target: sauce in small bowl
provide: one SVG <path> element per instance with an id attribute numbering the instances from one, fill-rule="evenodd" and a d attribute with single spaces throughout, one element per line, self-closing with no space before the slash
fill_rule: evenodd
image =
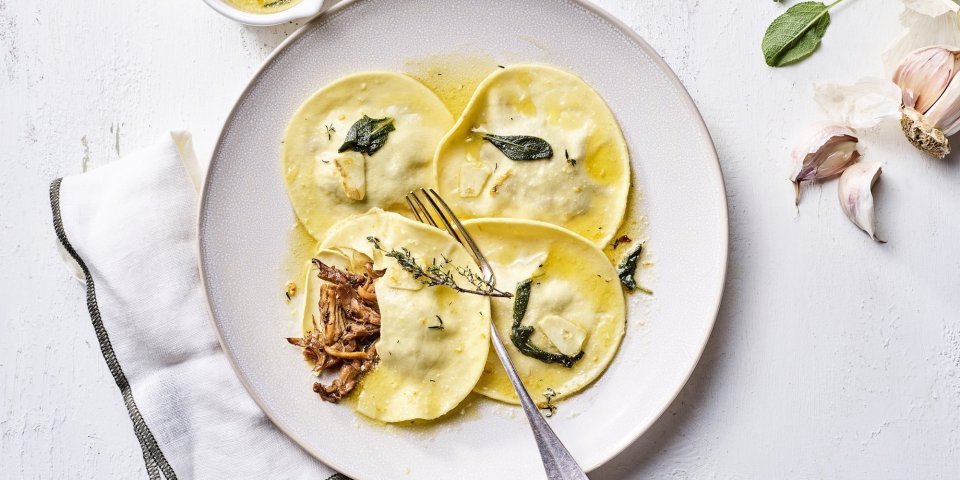
<path id="1" fill-rule="evenodd" d="M 242 24 L 263 26 L 280 24 L 299 19 L 313 17 L 323 11 L 336 0 L 203 0 L 206 4 L 221 14 Z"/>
<path id="2" fill-rule="evenodd" d="M 226 0 L 226 3 L 246 12 L 260 14 L 265 14 L 274 13 L 286 10 L 301 2 L 301 0 Z"/>

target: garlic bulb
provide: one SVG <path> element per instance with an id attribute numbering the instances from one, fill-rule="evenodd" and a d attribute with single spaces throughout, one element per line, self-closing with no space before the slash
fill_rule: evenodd
<path id="1" fill-rule="evenodd" d="M 838 185 L 838 194 L 842 210 L 851 221 L 865 232 L 873 239 L 879 242 L 885 243 L 876 237 L 876 221 L 872 191 L 873 186 L 879 178 L 881 173 L 881 164 L 877 162 L 865 162 L 855 163 L 845 170 L 841 176 Z"/>
<path id="2" fill-rule="evenodd" d="M 799 204 L 800 183 L 805 182 L 823 180 L 840 174 L 861 156 L 857 149 L 858 137 L 852 129 L 844 126 L 828 123 L 817 123 L 807 128 L 798 139 L 791 152 L 792 173 L 789 180 L 795 185 L 795 202 Z"/>
<path id="3" fill-rule="evenodd" d="M 901 89 L 901 126 L 907 138 L 915 147 L 937 158 L 944 158 L 950 151 L 948 137 L 960 130 L 960 80 L 957 80 L 957 74 L 960 69 L 960 50 L 937 46 L 917 49 L 906 56 L 897 67 L 892 79 Z"/>

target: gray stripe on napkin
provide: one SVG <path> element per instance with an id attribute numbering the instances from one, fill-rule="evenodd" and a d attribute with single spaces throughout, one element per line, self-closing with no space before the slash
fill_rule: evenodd
<path id="1" fill-rule="evenodd" d="M 69 241 L 63 226 L 60 205 L 60 189 L 63 178 L 58 178 L 51 183 L 49 192 L 54 228 L 59 242 L 80 268 L 85 280 L 87 296 L 86 300 L 87 306 L 103 357 L 121 393 L 127 410 L 134 427 L 134 431 L 142 449 L 148 475 L 151 480 L 176 480 L 177 476 L 168 462 L 141 414 L 133 397 L 131 386 L 120 365 L 102 320 L 96 296 L 95 282 L 88 267 Z M 324 480 L 351 480 L 351 478 L 337 472 Z"/>
<path id="2" fill-rule="evenodd" d="M 169 480 L 176 480 L 176 475 L 164 456 L 153 435 L 143 418 L 133 398 L 131 387 L 117 359 L 103 322 L 97 301 L 94 280 L 87 266 L 68 240 L 63 225 L 60 206 L 60 188 L 63 178 L 58 178 L 51 183 L 49 192 L 55 231 L 58 239 L 64 248 L 80 267 L 84 275 L 87 295 L 87 306 L 103 357 L 121 393 L 135 432 L 142 448 L 148 475 L 151 480 L 158 480 L 165 477 Z"/>

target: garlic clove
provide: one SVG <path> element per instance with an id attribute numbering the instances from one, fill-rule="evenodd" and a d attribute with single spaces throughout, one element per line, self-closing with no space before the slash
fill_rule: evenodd
<path id="1" fill-rule="evenodd" d="M 960 45 L 960 15 L 952 14 L 932 17 L 907 9 L 900 16 L 900 21 L 905 30 L 888 47 L 882 55 L 884 71 L 891 76 L 903 59 L 910 53 L 919 48 L 934 45 Z"/>
<path id="2" fill-rule="evenodd" d="M 948 12 L 957 12 L 960 6 L 952 0 L 901 0 L 907 8 L 921 14 L 931 17 L 937 17 Z"/>
<path id="3" fill-rule="evenodd" d="M 859 158 L 860 154 L 857 148 L 858 137 L 854 131 L 848 127 L 830 123 L 820 122 L 810 126 L 801 133 L 791 152 L 791 162 L 792 172 L 789 179 L 795 185 L 795 203 L 799 202 L 800 183 L 805 182 L 822 180 L 838 175 Z"/>
<path id="4" fill-rule="evenodd" d="M 873 239 L 882 243 L 886 243 L 876 237 L 876 221 L 872 188 L 881 175 L 881 163 L 868 161 L 856 163 L 845 170 L 841 176 L 838 185 L 838 194 L 842 210 L 851 221 L 865 232 Z"/>
<path id="5" fill-rule="evenodd" d="M 948 137 L 960 130 L 960 75 L 956 74 L 960 67 L 960 63 L 958 63 L 958 68 L 954 69 L 954 75 L 953 77 L 938 99 L 923 114 L 927 122 L 939 129 Z"/>
<path id="6" fill-rule="evenodd" d="M 901 127 L 908 141 L 918 149 L 930 155 L 940 159 L 945 158 L 950 152 L 949 140 L 945 136 L 944 132 L 930 124 L 923 115 L 911 108 L 907 107 L 902 108 Z"/>
<path id="7" fill-rule="evenodd" d="M 334 164 L 341 180 L 341 186 L 345 196 L 353 200 L 363 200 L 365 196 L 365 188 L 366 184 L 365 171 L 365 159 L 363 153 L 347 151 L 334 158 Z"/>
<path id="8" fill-rule="evenodd" d="M 924 114 L 937 102 L 948 88 L 960 67 L 957 51 L 938 46 L 919 48 L 908 54 L 900 63 L 893 75 L 892 79 L 895 84 L 900 87 L 902 95 L 902 104 Z"/>
<path id="9" fill-rule="evenodd" d="M 885 79 L 866 77 L 852 85 L 830 84 L 816 84 L 814 88 L 814 100 L 829 117 L 844 125 L 854 128 L 869 128 L 876 125 L 885 118 L 896 118 L 900 116 L 901 90 L 895 83 Z"/>

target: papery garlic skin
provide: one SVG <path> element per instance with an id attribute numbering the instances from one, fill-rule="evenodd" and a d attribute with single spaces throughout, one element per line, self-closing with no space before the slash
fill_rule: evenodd
<path id="1" fill-rule="evenodd" d="M 892 79 L 901 89 L 902 105 L 901 126 L 908 140 L 918 149 L 938 158 L 943 158 L 951 151 L 947 137 L 960 130 L 960 81 L 957 74 L 960 70 L 960 50 L 941 46 L 931 46 L 915 50 L 906 56 L 896 69 Z"/>
<path id="2" fill-rule="evenodd" d="M 904 58 L 916 49 L 933 45 L 960 45 L 960 15 L 953 13 L 945 14 L 933 17 L 922 14 L 910 9 L 905 9 L 900 16 L 900 23 L 906 29 L 892 41 L 882 55 L 885 73 L 891 76 Z"/>
<path id="3" fill-rule="evenodd" d="M 838 194 L 841 208 L 849 219 L 873 239 L 882 243 L 876 236 L 876 220 L 872 188 L 879 178 L 882 170 L 880 162 L 869 162 L 865 161 L 856 163 L 845 170 L 838 183 Z"/>
<path id="4" fill-rule="evenodd" d="M 792 171 L 789 179 L 795 185 L 795 203 L 799 203 L 800 183 L 805 182 L 823 180 L 840 174 L 850 165 L 857 161 L 860 156 L 857 146 L 858 138 L 855 131 L 845 126 L 820 122 L 812 125 L 803 131 L 798 138 L 792 149 L 790 158 Z"/>
<path id="5" fill-rule="evenodd" d="M 901 0 L 907 8 L 921 14 L 931 17 L 937 17 L 948 12 L 956 12 L 960 10 L 960 6 L 952 0 Z"/>
<path id="6" fill-rule="evenodd" d="M 852 85 L 830 83 L 814 84 L 814 100 L 831 119 L 843 125 L 853 128 L 871 128 L 887 118 L 896 118 L 900 117 L 901 97 L 901 88 L 889 80 L 865 76 Z"/>

